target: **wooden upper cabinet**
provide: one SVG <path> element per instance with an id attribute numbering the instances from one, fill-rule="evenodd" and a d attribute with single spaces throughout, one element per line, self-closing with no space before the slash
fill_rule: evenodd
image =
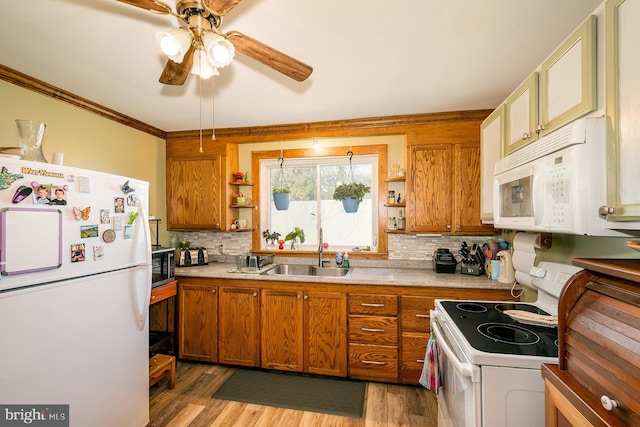
<path id="1" fill-rule="evenodd" d="M 480 177 L 481 189 L 480 215 L 483 222 L 493 224 L 493 184 L 495 169 L 495 165 L 502 157 L 502 150 L 504 146 L 505 128 L 505 105 L 504 103 L 491 114 L 483 122 L 481 126 L 481 179 Z"/>
<path id="2" fill-rule="evenodd" d="M 480 215 L 480 151 L 479 142 L 470 142 L 466 143 L 445 143 L 412 145 L 408 149 L 409 170 L 412 172 L 407 191 L 408 232 L 413 232 L 482 234 L 493 232 L 492 228 L 482 225 Z"/>
<path id="3" fill-rule="evenodd" d="M 222 183 L 223 156 L 216 155 L 205 158 L 167 158 L 167 207 L 168 229 L 175 230 L 209 230 L 213 231 L 220 230 L 224 221 L 224 203 L 225 195 Z"/>
<path id="4" fill-rule="evenodd" d="M 407 198 L 408 230 L 412 232 L 427 231 L 443 233 L 448 233 L 452 231 L 451 225 L 453 206 L 452 200 L 453 188 L 453 152 L 451 144 L 428 144 L 426 145 L 417 145 L 409 147 L 409 169 L 412 175 L 407 191 Z"/>

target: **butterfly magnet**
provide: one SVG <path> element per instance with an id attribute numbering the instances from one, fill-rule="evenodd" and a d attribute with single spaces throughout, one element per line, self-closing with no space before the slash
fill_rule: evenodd
<path id="1" fill-rule="evenodd" d="M 134 192 L 135 190 L 135 189 L 129 186 L 129 180 L 127 180 L 121 187 L 121 189 L 124 194 L 128 194 Z"/>
<path id="2" fill-rule="evenodd" d="M 85 221 L 89 219 L 90 211 L 90 207 L 83 208 L 77 207 L 73 207 L 73 214 L 76 220 L 80 221 L 81 220 L 85 220 Z"/>

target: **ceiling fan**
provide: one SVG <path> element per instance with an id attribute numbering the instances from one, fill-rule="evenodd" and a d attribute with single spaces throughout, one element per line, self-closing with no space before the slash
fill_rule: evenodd
<path id="1" fill-rule="evenodd" d="M 311 75 L 313 68 L 238 31 L 223 33 L 218 30 L 224 16 L 234 8 L 242 0 L 178 0 L 175 13 L 170 6 L 158 0 L 116 0 L 121 2 L 159 14 L 168 14 L 179 18 L 186 26 L 165 32 L 160 32 L 157 36 L 164 51 L 170 57 L 159 79 L 160 83 L 171 85 L 183 85 L 190 72 L 205 78 L 217 73 L 217 69 L 226 66 L 233 58 L 235 50 L 297 81 L 303 81 Z"/>

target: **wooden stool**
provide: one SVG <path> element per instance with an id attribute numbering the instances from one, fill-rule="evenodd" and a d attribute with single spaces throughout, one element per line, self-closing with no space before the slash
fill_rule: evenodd
<path id="1" fill-rule="evenodd" d="M 164 377 L 168 380 L 168 388 L 172 390 L 175 386 L 175 376 L 176 360 L 174 356 L 161 354 L 157 354 L 149 359 L 149 386 L 151 386 L 159 381 Z"/>

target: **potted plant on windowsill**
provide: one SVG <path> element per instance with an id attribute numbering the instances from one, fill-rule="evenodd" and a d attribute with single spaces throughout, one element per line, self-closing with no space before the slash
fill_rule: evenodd
<path id="1" fill-rule="evenodd" d="M 289 206 L 290 200 L 290 190 L 287 188 L 273 188 L 272 191 L 275 206 L 277 210 L 287 210 Z"/>
<path id="2" fill-rule="evenodd" d="M 298 227 L 295 227 L 294 230 L 288 233 L 285 238 L 285 241 L 291 241 L 291 250 L 295 250 L 298 240 L 301 245 L 305 242 L 305 237 L 304 230 Z"/>
<path id="3" fill-rule="evenodd" d="M 371 188 L 361 183 L 343 183 L 336 187 L 333 194 L 333 199 L 336 200 L 342 201 L 343 207 L 347 213 L 353 213 L 357 212 L 359 204 L 365 195 L 370 192 Z"/>

